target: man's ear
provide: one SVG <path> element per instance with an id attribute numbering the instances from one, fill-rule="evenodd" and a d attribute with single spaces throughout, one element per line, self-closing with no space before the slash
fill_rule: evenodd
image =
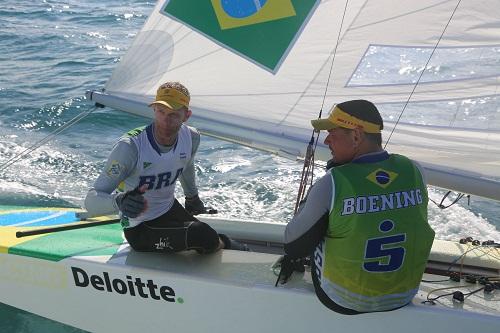
<path id="1" fill-rule="evenodd" d="M 189 108 L 185 114 L 184 122 L 185 122 L 189 119 L 192 114 L 192 112 Z"/>
<path id="2" fill-rule="evenodd" d="M 359 129 L 358 127 L 353 129 L 353 135 L 354 143 L 356 147 L 360 147 L 359 146 L 362 142 L 364 138 L 364 132 L 360 127 Z"/>

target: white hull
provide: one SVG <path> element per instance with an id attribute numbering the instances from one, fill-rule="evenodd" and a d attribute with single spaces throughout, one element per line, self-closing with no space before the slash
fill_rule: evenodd
<path id="1" fill-rule="evenodd" d="M 498 332 L 500 325 L 499 294 L 484 295 L 482 291 L 467 298 L 464 304 L 454 305 L 448 297 L 440 299 L 437 305 L 421 305 L 430 290 L 454 285 L 450 283 L 422 283 L 421 290 L 411 305 L 392 312 L 346 316 L 335 313 L 323 306 L 315 296 L 309 273 L 295 273 L 290 283 L 274 287 L 276 277 L 271 268 L 278 258 L 277 254 L 226 250 L 210 255 L 203 256 L 192 253 L 168 255 L 133 252 L 126 244 L 114 256 L 74 257 L 56 262 L 4 253 L 0 254 L 0 301 L 27 311 L 92 332 L 145 332 L 161 330 L 171 332 L 306 332 L 312 329 L 319 332 L 335 331 L 342 332 L 444 332 L 464 332 L 469 331 Z M 210 223 L 221 232 L 246 239 L 258 239 L 269 245 L 279 243 L 282 225 L 218 220 L 211 219 Z M 137 279 L 145 284 L 151 279 L 156 286 L 153 290 L 154 300 L 147 286 L 142 287 L 143 297 L 134 283 L 132 297 L 129 284 L 125 293 L 121 288 Z M 169 301 L 162 298 L 160 291 L 162 286 L 171 287 L 176 295 L 164 295 Z M 76 286 L 74 270 L 79 284 L 84 284 L 83 271 L 88 275 L 88 287 Z M 441 280 L 443 276 L 427 275 L 426 279 Z M 107 291 L 105 271 L 109 277 L 111 291 Z M 471 284 L 468 289 L 459 289 L 464 293 L 479 287 Z M 99 289 L 92 287 L 91 278 Z M 116 287 L 124 293 L 117 292 Z"/>

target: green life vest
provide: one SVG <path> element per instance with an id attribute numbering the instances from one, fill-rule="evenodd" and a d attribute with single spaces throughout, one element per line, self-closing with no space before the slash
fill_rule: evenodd
<path id="1" fill-rule="evenodd" d="M 322 290 L 337 304 L 347 308 L 362 312 L 390 310 L 408 304 L 417 292 L 435 234 L 427 222 L 427 210 L 428 196 L 425 184 L 417 167 L 404 156 L 391 154 L 389 158 L 375 163 L 351 163 L 330 169 L 334 184 L 333 200 L 329 216 L 329 223 L 326 236 L 315 252 L 316 271 Z"/>

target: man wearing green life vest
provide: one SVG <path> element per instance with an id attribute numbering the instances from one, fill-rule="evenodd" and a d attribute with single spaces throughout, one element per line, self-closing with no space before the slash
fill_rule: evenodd
<path id="1" fill-rule="evenodd" d="M 311 255 L 311 272 L 317 296 L 322 303 L 334 311 L 345 314 L 354 314 L 397 309 L 411 302 L 417 291 L 435 235 L 427 220 L 427 210 L 428 196 L 422 172 L 416 163 L 403 156 L 389 153 L 382 148 L 381 131 L 383 127 L 383 121 L 375 105 L 365 100 L 353 100 L 337 104 L 332 110 L 328 118 L 310 121 L 315 129 L 329 131 L 325 141 L 332 153 L 334 166 L 314 184 L 300 210 L 287 225 L 285 236 L 285 252 L 289 261 Z"/>

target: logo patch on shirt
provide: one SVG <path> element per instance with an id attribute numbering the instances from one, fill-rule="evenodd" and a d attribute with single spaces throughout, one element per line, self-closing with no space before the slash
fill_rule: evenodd
<path id="1" fill-rule="evenodd" d="M 124 168 L 125 167 L 118 162 L 119 161 L 113 160 L 106 171 L 107 175 L 112 178 L 116 178 L 120 175 Z"/>
<path id="2" fill-rule="evenodd" d="M 386 170 L 379 168 L 368 175 L 366 178 L 375 184 L 383 188 L 387 187 L 397 178 L 398 174 L 394 172 Z"/>
<path id="3" fill-rule="evenodd" d="M 143 169 L 145 169 L 152 165 L 152 163 L 150 162 L 143 162 Z"/>
<path id="4" fill-rule="evenodd" d="M 180 159 L 185 159 L 187 156 L 187 154 L 183 152 L 181 152 L 180 155 Z"/>

